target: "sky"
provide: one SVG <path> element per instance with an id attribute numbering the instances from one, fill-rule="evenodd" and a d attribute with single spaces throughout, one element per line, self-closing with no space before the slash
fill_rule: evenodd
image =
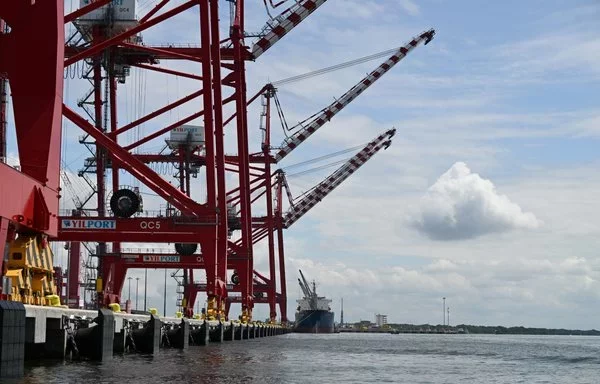
<path id="1" fill-rule="evenodd" d="M 389 323 L 442 323 L 442 296 L 450 308 L 450 323 L 587 329 L 598 328 L 600 315 L 600 205 L 594 197 L 600 190 L 598 143 L 600 132 L 600 3 L 596 0 L 540 0 L 491 2 L 435 0 L 330 0 L 254 62 L 247 63 L 248 95 L 254 94 L 264 84 L 397 47 L 431 27 L 437 34 L 428 46 L 421 45 L 279 164 L 284 168 L 323 155 L 364 144 L 391 127 L 398 129 L 391 148 L 380 152 L 285 233 L 289 317 L 293 317 L 296 299 L 300 297 L 297 269 L 316 281 L 319 294 L 330 297 L 339 322 L 340 300 L 344 298 L 344 321 L 374 320 L 375 313 L 387 314 Z M 280 87 L 277 91 L 290 127 L 314 114 L 350 88 L 385 59 L 380 59 Z M 134 70 L 119 92 L 119 122 L 130 121 L 199 88 L 193 81 Z M 142 34 L 146 44 L 190 44 L 198 41 L 197 10 L 191 10 Z M 85 184 L 75 175 L 87 153 L 76 141 L 81 132 L 64 122 L 63 161 L 78 195 L 84 196 Z M 200 108 L 192 103 L 124 136 L 127 143 Z M 262 0 L 247 1 L 247 32 L 259 31 L 268 19 Z M 288 172 L 294 196 L 309 189 L 336 168 L 294 177 Z M 162 308 L 163 271 L 149 271 L 148 298 L 151 306 Z M 72 106 L 91 88 L 84 80 L 68 79 L 65 83 L 65 101 Z M 260 150 L 259 104 L 248 107 L 251 147 Z M 268 272 L 266 245 L 260 242 L 254 250 L 257 271 Z M 159 209 L 163 204 L 145 188 L 145 209 Z M 168 314 L 174 311 L 175 281 L 168 277 Z M 165 143 L 163 138 L 148 143 L 139 152 L 157 151 Z M 285 139 L 280 124 L 274 120 L 273 144 Z M 161 63 L 165 67 L 198 71 L 192 64 Z M 202 201 L 206 189 L 196 180 L 193 196 Z M 267 305 L 256 305 L 255 318 L 268 317 Z M 155 0 L 138 1 L 138 13 L 149 9 Z M 222 34 L 227 30 L 228 9 L 222 9 Z M 235 152 L 235 141 L 226 135 L 227 152 Z M 144 271 L 130 271 L 129 277 L 140 277 L 141 295 Z M 17 158 L 14 138 L 9 136 L 11 157 Z M 58 261 L 66 264 L 64 252 L 56 247 Z M 67 10 L 79 2 L 65 0 Z M 123 174 L 123 183 L 137 183 Z M 252 207 L 259 215 L 263 206 Z"/>

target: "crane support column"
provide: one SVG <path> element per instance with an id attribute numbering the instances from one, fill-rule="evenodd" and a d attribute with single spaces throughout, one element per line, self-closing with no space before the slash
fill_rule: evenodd
<path id="1" fill-rule="evenodd" d="M 286 280 L 285 265 L 284 248 L 283 225 L 282 209 L 283 197 L 283 174 L 279 173 L 277 179 L 277 203 L 275 215 L 276 220 L 278 251 L 280 274 L 280 278 L 281 296 L 279 301 L 279 305 L 281 316 L 281 322 L 285 324 L 288 321 L 287 316 L 287 295 Z"/>
<path id="2" fill-rule="evenodd" d="M 266 224 L 269 229 L 268 236 L 269 280 L 270 284 L 269 286 L 268 297 L 270 313 L 270 322 L 276 322 L 276 273 L 274 241 L 274 230 L 275 226 L 273 214 L 273 191 L 271 171 L 270 142 L 270 125 L 271 98 L 273 89 L 267 89 L 264 96 L 265 98 L 265 128 L 263 144 L 262 145 L 263 155 L 265 159 L 264 173 L 266 208 Z"/>
<path id="3" fill-rule="evenodd" d="M 217 204 L 217 210 L 219 215 L 217 233 L 217 275 L 219 280 L 221 294 L 219 295 L 217 304 L 218 308 L 217 316 L 220 320 L 225 318 L 225 302 L 227 294 L 225 285 L 227 268 L 228 246 L 228 216 L 226 196 L 225 169 L 224 137 L 223 114 L 221 64 L 219 26 L 218 22 L 219 18 L 218 0 L 210 0 L 212 52 L 212 65 L 214 101 L 215 147 L 215 163 L 217 174 L 216 184 L 218 197 Z M 195 295 L 190 303 L 193 305 L 195 301 Z"/>
<path id="4" fill-rule="evenodd" d="M 238 164 L 240 195 L 241 246 L 236 257 L 242 262 L 243 266 L 238 272 L 240 277 L 240 283 L 242 290 L 242 312 L 241 319 L 243 323 L 252 320 L 253 297 L 252 286 L 253 260 L 252 247 L 252 222 L 250 200 L 249 159 L 247 123 L 245 64 L 246 55 L 243 42 L 244 20 L 244 2 L 236 2 L 234 22 L 232 27 L 231 38 L 233 44 L 234 68 L 232 77 L 235 89 L 238 155 Z"/>
<path id="5" fill-rule="evenodd" d="M 221 299 L 226 295 L 224 280 L 218 274 L 218 265 L 226 256 L 226 240 L 219 239 L 219 227 L 224 224 L 221 220 L 223 213 L 219 209 L 219 201 L 223 200 L 226 196 L 218 196 L 218 190 L 219 178 L 225 178 L 224 172 L 220 172 L 217 168 L 218 156 L 223 150 L 221 142 L 216 141 L 216 137 L 223 134 L 222 127 L 217 127 L 219 116 L 222 112 L 221 108 L 213 108 L 215 100 L 214 88 L 221 86 L 214 77 L 213 60 L 218 60 L 213 55 L 211 44 L 215 44 L 214 38 L 218 39 L 218 34 L 211 39 L 211 34 L 214 30 L 212 24 L 216 23 L 218 29 L 218 18 L 213 18 L 211 14 L 211 2 L 207 0 L 200 0 L 200 20 L 201 34 L 202 68 L 203 97 L 206 156 L 207 194 L 207 203 L 210 208 L 216 210 L 219 220 L 210 240 L 203 244 L 202 251 L 204 259 L 207 283 L 207 318 L 215 319 L 219 316 Z M 215 122 L 215 113 L 218 117 Z M 194 305 L 191 301 L 188 305 Z"/>
<path id="6" fill-rule="evenodd" d="M 0 162 L 6 158 L 7 154 L 7 144 L 6 139 L 8 122 L 7 119 L 7 109 L 8 99 L 7 95 L 8 89 L 8 81 L 3 74 L 0 73 Z M 6 33 L 6 23 L 0 19 L 0 35 Z"/>
<path id="7" fill-rule="evenodd" d="M 79 293 L 80 271 L 81 263 L 80 264 L 81 246 L 81 242 L 69 242 L 69 259 L 68 276 L 67 305 L 71 308 L 79 308 L 79 302 L 80 298 Z"/>

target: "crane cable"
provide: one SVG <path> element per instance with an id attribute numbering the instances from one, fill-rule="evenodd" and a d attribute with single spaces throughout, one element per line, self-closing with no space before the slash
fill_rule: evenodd
<path id="1" fill-rule="evenodd" d="M 289 178 L 292 178 L 300 176 L 325 169 L 341 164 L 346 162 L 351 158 L 343 158 L 345 159 L 335 161 L 330 163 L 299 172 L 287 175 L 285 175 Z M 313 189 L 320 184 L 320 183 L 311 188 L 311 190 Z"/>
<path id="2" fill-rule="evenodd" d="M 370 61 L 386 56 L 388 56 L 400 49 L 402 47 L 397 47 L 349 61 L 341 63 L 328 67 L 283 79 L 270 83 L 274 86 L 278 87 L 324 74 Z M 286 131 L 293 131 L 299 127 L 303 127 L 303 124 L 312 119 L 323 112 L 327 107 L 318 111 L 290 128 L 284 120 L 281 124 L 285 126 L 284 131 L 286 138 L 288 138 Z M 279 112 L 280 104 L 278 99 L 276 99 L 276 105 L 278 108 L 278 113 L 280 113 L 280 120 L 283 112 Z"/>
<path id="3" fill-rule="evenodd" d="M 276 92 L 273 92 L 273 97 L 278 115 L 279 117 L 283 132 L 287 139 L 287 137 L 289 137 L 286 131 L 290 131 L 291 129 L 289 128 L 278 97 Z"/>
<path id="4" fill-rule="evenodd" d="M 351 152 L 352 152 L 365 147 L 367 143 L 361 144 L 353 147 L 342 150 L 318 157 L 294 164 L 282 168 L 282 171 L 286 172 L 287 170 L 301 166 L 314 163 L 323 160 L 334 157 Z"/>
<path id="5" fill-rule="evenodd" d="M 386 56 L 388 56 L 397 51 L 402 47 L 397 47 L 363 57 L 338 64 L 328 67 L 283 79 L 271 83 L 275 86 L 279 86 L 286 85 L 290 83 L 302 80 L 334 71 L 356 65 L 360 64 L 380 58 Z"/>

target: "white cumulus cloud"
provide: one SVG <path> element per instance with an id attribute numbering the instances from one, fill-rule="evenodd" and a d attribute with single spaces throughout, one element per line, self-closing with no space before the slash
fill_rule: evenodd
<path id="1" fill-rule="evenodd" d="M 416 213 L 409 219 L 412 226 L 430 238 L 436 240 L 457 240 L 473 238 L 492 233 L 497 233 L 517 229 L 534 229 L 543 224 L 532 213 L 523 211 L 519 205 L 510 201 L 507 196 L 499 194 L 491 181 L 484 179 L 469 169 L 465 163 L 457 162 L 432 185 L 421 199 Z"/>

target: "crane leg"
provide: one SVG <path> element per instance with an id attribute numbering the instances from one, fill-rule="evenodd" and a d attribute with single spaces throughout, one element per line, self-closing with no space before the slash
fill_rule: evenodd
<path id="1" fill-rule="evenodd" d="M 6 250 L 8 249 L 7 244 L 9 240 L 9 226 L 10 222 L 8 219 L 0 217 L 0 271 L 4 270 L 3 269 L 3 262 Z M 2 292 L 3 295 L 8 293 Z M 0 285 L 0 291 L 2 288 Z"/>

